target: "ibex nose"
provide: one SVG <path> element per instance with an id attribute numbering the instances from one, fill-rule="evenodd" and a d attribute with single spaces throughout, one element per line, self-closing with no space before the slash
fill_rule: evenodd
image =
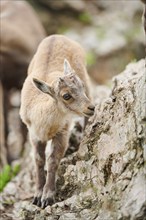
<path id="1" fill-rule="evenodd" d="M 94 105 L 90 105 L 89 107 L 88 105 L 88 109 L 92 111 L 93 111 L 95 110 L 95 106 Z"/>

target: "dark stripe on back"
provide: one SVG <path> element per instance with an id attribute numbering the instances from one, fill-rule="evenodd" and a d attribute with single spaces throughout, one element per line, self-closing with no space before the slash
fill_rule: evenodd
<path id="1" fill-rule="evenodd" d="M 56 37 L 55 36 L 51 36 L 50 43 L 48 49 L 48 53 L 47 64 L 47 66 L 50 60 L 50 58 L 52 54 L 54 44 Z M 47 67 L 47 70 L 46 75 L 49 69 Z"/>

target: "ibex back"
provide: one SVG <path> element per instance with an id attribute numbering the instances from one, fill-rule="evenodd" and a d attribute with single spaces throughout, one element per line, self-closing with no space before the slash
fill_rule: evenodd
<path id="1" fill-rule="evenodd" d="M 23 121 L 27 126 L 32 144 L 35 150 L 36 176 L 36 192 L 34 198 L 33 203 L 43 208 L 54 203 L 55 187 L 55 177 L 60 161 L 64 154 L 68 146 L 69 132 L 69 128 L 73 114 L 82 115 L 86 117 L 91 117 L 94 113 L 94 106 L 91 102 L 89 95 L 89 85 L 88 87 L 89 80 L 85 65 L 85 61 L 84 52 L 80 45 L 64 36 L 58 35 L 52 35 L 42 41 L 28 69 L 28 75 L 23 86 L 21 100 L 21 105 L 20 114 Z M 45 159 L 45 150 L 47 141 L 52 139 L 50 154 L 47 158 L 47 175 L 46 177 L 44 171 Z"/>

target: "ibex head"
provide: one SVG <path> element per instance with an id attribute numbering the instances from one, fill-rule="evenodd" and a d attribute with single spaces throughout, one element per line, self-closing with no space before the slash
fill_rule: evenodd
<path id="1" fill-rule="evenodd" d="M 58 77 L 53 86 L 51 86 L 47 83 L 38 79 L 34 78 L 33 77 L 33 81 L 36 87 L 44 93 L 48 94 L 55 99 L 58 106 L 58 108 L 63 109 L 66 113 L 66 111 L 74 113 L 79 115 L 83 115 L 87 117 L 93 116 L 94 112 L 94 105 L 91 104 L 91 102 L 85 93 L 85 87 L 83 82 L 82 81 L 71 67 L 69 62 L 65 59 L 64 62 L 64 74 L 62 77 Z"/>

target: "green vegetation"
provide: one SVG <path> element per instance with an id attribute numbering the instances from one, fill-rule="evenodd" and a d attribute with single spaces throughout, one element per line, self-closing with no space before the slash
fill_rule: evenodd
<path id="1" fill-rule="evenodd" d="M 64 26 L 63 25 L 59 27 L 57 31 L 57 34 L 64 34 L 66 32 L 68 32 L 66 31 L 70 28 L 66 26 Z"/>
<path id="2" fill-rule="evenodd" d="M 12 178 L 16 176 L 20 169 L 20 165 L 18 164 L 16 165 L 13 167 L 12 167 L 9 165 L 7 165 L 5 166 L 0 174 L 0 192 L 3 191 L 3 190 L 6 185 Z"/>
<path id="3" fill-rule="evenodd" d="M 81 13 L 78 18 L 79 18 L 80 21 L 85 24 L 90 24 L 91 22 L 91 16 L 86 12 L 82 13 Z"/>
<path id="4" fill-rule="evenodd" d="M 88 52 L 86 55 L 86 61 L 88 66 L 91 66 L 95 64 L 96 62 L 96 55 L 92 52 Z"/>

